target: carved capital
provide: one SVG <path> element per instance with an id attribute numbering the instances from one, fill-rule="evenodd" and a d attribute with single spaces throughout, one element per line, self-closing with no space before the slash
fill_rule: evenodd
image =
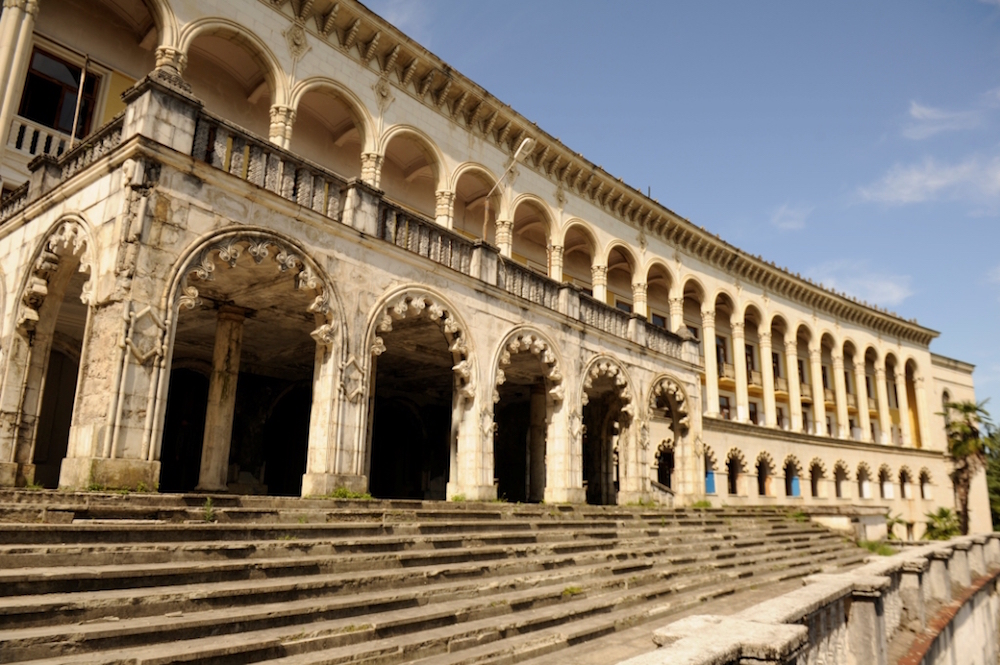
<path id="1" fill-rule="evenodd" d="M 705 329 L 709 327 L 714 328 L 715 326 L 715 312 L 710 310 L 702 310 L 701 312 L 702 324 Z"/>
<path id="2" fill-rule="evenodd" d="M 732 333 L 734 337 L 743 337 L 745 330 L 745 322 L 741 321 L 735 321 L 731 323 Z"/>
<path id="3" fill-rule="evenodd" d="M 784 344 L 786 355 L 791 358 L 797 357 L 798 351 L 798 345 L 797 340 L 793 340 L 787 341 L 786 340 Z"/>
<path id="4" fill-rule="evenodd" d="M 161 46 L 156 49 L 155 56 L 155 69 L 166 69 L 178 75 L 182 74 L 187 64 L 187 55 L 183 52 L 175 48 L 167 46 Z"/>
<path id="5" fill-rule="evenodd" d="M 497 219 L 495 223 L 496 231 L 496 244 L 501 247 L 509 246 L 512 240 L 513 221 L 506 219 Z"/>
<path id="6" fill-rule="evenodd" d="M 759 342 L 761 346 L 766 346 L 770 347 L 772 344 L 772 333 L 769 331 L 763 331 L 758 333 Z"/>
<path id="7" fill-rule="evenodd" d="M 592 268 L 592 286 L 603 286 L 607 284 L 607 275 L 608 267 L 605 265 L 594 265 Z"/>
<path id="8" fill-rule="evenodd" d="M 384 156 L 375 152 L 367 152 L 362 154 L 362 171 L 361 178 L 367 184 L 377 189 L 380 187 L 381 170 L 384 159 Z"/>

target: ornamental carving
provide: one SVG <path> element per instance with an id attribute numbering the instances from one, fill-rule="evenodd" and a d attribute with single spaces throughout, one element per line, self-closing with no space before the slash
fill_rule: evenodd
<path id="1" fill-rule="evenodd" d="M 620 398 L 626 405 L 621 409 L 630 415 L 633 413 L 632 396 L 626 375 L 618 363 L 606 358 L 602 358 L 591 365 L 584 382 L 583 402 L 585 406 L 588 402 L 587 392 L 592 390 L 594 381 L 602 377 L 606 377 L 611 379 Z"/>
<path id="2" fill-rule="evenodd" d="M 672 426 L 676 426 L 680 435 L 685 435 L 690 427 L 690 423 L 685 392 L 678 382 L 669 377 L 663 377 L 654 384 L 651 391 L 648 406 L 650 412 L 664 409 L 668 412 L 667 416 L 671 421 Z"/>
<path id="3" fill-rule="evenodd" d="M 456 389 L 461 396 L 470 401 L 474 399 L 475 391 L 474 364 L 472 360 L 465 334 L 457 320 L 447 309 L 436 301 L 432 294 L 407 292 L 396 297 L 384 308 L 376 327 L 377 333 L 387 333 L 392 331 L 394 321 L 412 318 L 426 318 L 439 326 L 444 334 L 454 361 L 453 371 L 456 379 Z M 386 346 L 381 336 L 375 335 L 370 351 L 375 357 L 385 352 Z"/>
<path id="4" fill-rule="evenodd" d="M 551 349 L 548 341 L 536 334 L 524 332 L 517 334 L 508 340 L 501 352 L 499 360 L 493 397 L 494 404 L 499 402 L 500 397 L 497 388 L 505 383 L 506 379 L 504 368 L 510 365 L 512 356 L 522 352 L 529 352 L 537 357 L 543 368 L 543 375 L 545 379 L 549 398 L 554 402 L 561 402 L 564 398 L 564 388 L 562 382 L 562 374 L 558 367 L 558 361 Z"/>
<path id="5" fill-rule="evenodd" d="M 33 332 L 39 321 L 39 312 L 48 294 L 49 281 L 59 269 L 61 260 L 67 256 L 80 258 L 78 271 L 92 276 L 92 257 L 84 229 L 77 221 L 68 220 L 61 223 L 47 239 L 29 274 L 26 285 L 21 297 L 21 306 L 17 322 L 18 327 L 25 332 Z M 83 285 L 80 299 L 86 306 L 93 303 L 93 295 L 91 289 L 91 278 Z"/>

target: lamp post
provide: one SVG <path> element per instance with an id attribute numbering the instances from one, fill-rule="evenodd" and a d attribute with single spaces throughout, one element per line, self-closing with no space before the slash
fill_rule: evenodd
<path id="1" fill-rule="evenodd" d="M 482 240 L 486 243 L 489 218 L 490 202 L 490 198 L 493 193 L 516 164 L 524 160 L 533 148 L 535 143 L 534 139 L 527 137 L 520 144 L 515 152 L 511 163 L 485 197 L 484 214 L 484 220 L 482 232 Z"/>

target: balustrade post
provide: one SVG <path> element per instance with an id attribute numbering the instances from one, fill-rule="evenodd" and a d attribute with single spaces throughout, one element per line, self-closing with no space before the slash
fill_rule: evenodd
<path id="1" fill-rule="evenodd" d="M 379 231 L 379 218 L 381 198 L 381 192 L 373 188 L 364 181 L 354 178 L 347 183 L 344 199 L 344 207 L 342 215 L 342 223 L 370 236 L 377 236 Z M 388 214 L 394 214 L 391 210 Z"/>
<path id="2" fill-rule="evenodd" d="M 122 97 L 127 106 L 122 129 L 122 143 L 136 135 L 141 135 L 185 155 L 193 155 L 195 132 L 199 115 L 203 106 L 202 102 L 192 95 L 186 83 L 167 69 L 156 69 L 124 93 Z"/>
<path id="3" fill-rule="evenodd" d="M 495 286 L 498 284 L 498 276 L 499 254 L 498 249 L 483 241 L 477 241 L 473 244 L 473 248 L 470 271 L 472 276 L 488 284 Z"/>

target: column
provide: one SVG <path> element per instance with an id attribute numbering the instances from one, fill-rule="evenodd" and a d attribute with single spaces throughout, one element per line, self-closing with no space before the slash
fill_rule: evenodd
<path id="1" fill-rule="evenodd" d="M 438 224 L 446 228 L 453 228 L 453 205 L 455 196 L 455 192 L 447 190 L 439 190 L 435 192 L 436 206 L 435 219 Z"/>
<path id="2" fill-rule="evenodd" d="M 702 337 L 706 382 L 706 415 L 719 416 L 718 365 L 715 350 L 715 311 L 702 311 Z"/>
<path id="3" fill-rule="evenodd" d="M 548 245 L 548 251 L 549 277 L 557 282 L 563 282 L 563 270 L 564 248 L 562 245 Z"/>
<path id="4" fill-rule="evenodd" d="M 875 371 L 876 375 L 875 379 L 878 405 L 880 437 L 880 443 L 887 446 L 891 440 L 891 419 L 889 411 L 889 407 L 887 391 L 885 362 L 883 358 L 879 358 L 875 364 Z"/>
<path id="5" fill-rule="evenodd" d="M 789 341 L 785 341 L 785 350 L 786 370 L 788 386 L 790 417 L 790 430 L 799 433 L 802 429 L 802 404 L 797 362 L 797 341 L 794 337 Z"/>
<path id="6" fill-rule="evenodd" d="M 275 105 L 270 108 L 270 117 L 269 140 L 276 145 L 285 149 L 289 149 L 292 135 L 292 130 L 296 115 L 295 109 L 287 106 Z"/>
<path id="7" fill-rule="evenodd" d="M 530 399 L 528 464 L 527 475 L 529 482 L 527 495 L 531 501 L 543 501 L 546 475 L 547 394 L 545 386 L 536 384 L 532 386 Z"/>
<path id="8" fill-rule="evenodd" d="M 866 374 L 865 373 L 865 364 L 862 360 L 861 362 L 855 362 L 853 366 L 855 378 L 856 392 L 858 407 L 859 426 L 862 432 L 861 441 L 871 441 L 871 426 L 868 403 Z"/>
<path id="9" fill-rule="evenodd" d="M 772 336 L 770 331 L 759 328 L 758 333 L 762 383 L 763 390 L 765 426 L 773 428 L 777 426 L 776 405 L 774 387 L 774 378 L 772 356 Z"/>
<path id="10" fill-rule="evenodd" d="M 679 334 L 685 327 L 683 312 L 684 297 L 672 297 L 669 299 L 670 315 L 669 327 L 672 332 Z"/>
<path id="11" fill-rule="evenodd" d="M 4 0 L 4 10 L 0 25 L 0 80 L 6 83 L 0 104 L 0 159 L 6 146 L 11 123 L 17 108 L 31 54 L 31 43 L 35 21 L 39 10 L 39 0 Z"/>
<path id="12" fill-rule="evenodd" d="M 929 416 L 927 408 L 926 393 L 923 376 L 915 376 L 915 393 L 917 417 L 917 421 L 920 429 L 919 436 L 919 447 L 925 447 L 929 445 Z M 914 439 L 914 445 L 917 445 L 917 436 Z"/>
<path id="13" fill-rule="evenodd" d="M 592 290 L 594 298 L 603 303 L 607 303 L 607 265 L 592 265 Z"/>
<path id="14" fill-rule="evenodd" d="M 178 49 L 168 46 L 159 46 L 155 52 L 155 68 L 159 70 L 166 70 L 178 76 L 182 75 L 187 63 L 187 55 Z"/>
<path id="15" fill-rule="evenodd" d="M 733 361 L 735 373 L 736 391 L 736 421 L 747 423 L 749 417 L 748 382 L 746 359 L 746 350 L 744 326 L 744 320 L 731 320 L 733 352 Z"/>
<path id="16" fill-rule="evenodd" d="M 372 152 L 362 153 L 362 170 L 361 179 L 367 184 L 377 189 L 380 189 L 381 168 L 384 160 L 384 156 L 378 153 Z"/>
<path id="17" fill-rule="evenodd" d="M 633 313 L 637 314 L 649 319 L 649 313 L 647 297 L 647 285 L 644 283 L 632 283 L 633 309 Z"/>
<path id="18" fill-rule="evenodd" d="M 511 258 L 512 254 L 512 235 L 513 221 L 497 218 L 495 226 L 495 241 L 501 255 L 507 258 Z"/>
<path id="19" fill-rule="evenodd" d="M 908 397 L 905 378 L 905 369 L 898 366 L 895 369 L 894 377 L 896 386 L 897 402 L 901 432 L 901 445 L 905 446 L 910 445 L 912 440 L 909 414 Z"/>
<path id="20" fill-rule="evenodd" d="M 219 309 L 213 355 L 213 366 L 210 382 L 199 481 L 196 490 L 209 491 L 225 491 L 227 487 L 228 464 L 236 399 L 237 381 L 239 372 L 243 327 L 245 313 L 243 309 L 224 305 Z"/>
<path id="21" fill-rule="evenodd" d="M 814 431 L 815 435 L 826 431 L 825 416 L 824 391 L 822 380 L 821 346 L 814 347 L 810 346 L 809 351 L 810 369 L 813 398 Z"/>
<path id="22" fill-rule="evenodd" d="M 832 364 L 833 368 L 837 419 L 837 431 L 836 436 L 842 439 L 850 438 L 850 434 L 847 399 L 846 381 L 843 356 L 839 353 L 832 354 Z M 830 432 L 832 437 L 834 432 Z"/>

